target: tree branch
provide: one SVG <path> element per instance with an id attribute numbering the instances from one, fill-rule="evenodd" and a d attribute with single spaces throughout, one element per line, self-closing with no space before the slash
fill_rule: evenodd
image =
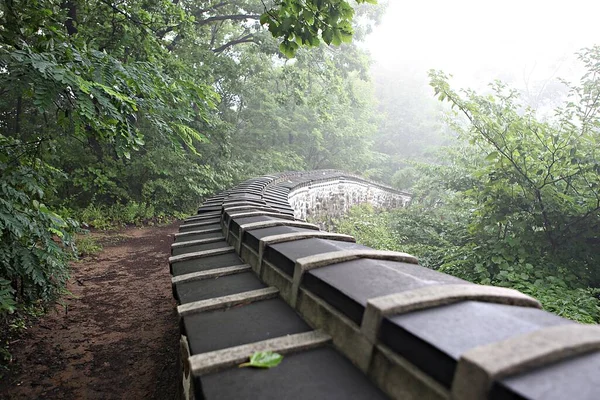
<path id="1" fill-rule="evenodd" d="M 230 4 L 231 3 L 227 1 L 223 1 L 223 2 L 216 4 L 207 8 L 196 11 L 195 14 L 196 15 L 208 12 L 208 11 L 212 11 L 222 7 Z"/>
<path id="2" fill-rule="evenodd" d="M 239 14 L 237 15 L 225 15 L 210 17 L 196 22 L 197 25 L 201 26 L 209 24 L 220 21 L 224 21 L 228 20 L 235 21 L 240 21 L 253 19 L 256 20 L 260 19 L 260 15 L 256 14 Z"/>
<path id="3" fill-rule="evenodd" d="M 222 52 L 232 46 L 243 43 L 256 43 L 254 39 L 254 35 L 253 34 L 249 34 L 247 35 L 242 37 L 235 40 L 233 40 L 217 48 L 212 50 L 215 54 L 221 53 Z"/>

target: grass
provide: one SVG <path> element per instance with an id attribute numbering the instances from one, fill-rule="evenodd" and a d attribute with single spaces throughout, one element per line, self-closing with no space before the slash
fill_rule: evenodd
<path id="1" fill-rule="evenodd" d="M 95 238 L 88 233 L 76 235 L 75 241 L 77 249 L 78 255 L 80 257 L 92 256 L 97 254 L 101 252 L 103 248 L 96 238 Z"/>

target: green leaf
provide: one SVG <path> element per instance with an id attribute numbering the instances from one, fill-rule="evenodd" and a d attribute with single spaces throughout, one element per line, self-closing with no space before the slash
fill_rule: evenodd
<path id="1" fill-rule="evenodd" d="M 265 25 L 266 24 L 270 21 L 270 17 L 268 13 L 264 13 L 260 16 L 260 20 L 259 20 L 261 25 Z"/>
<path id="2" fill-rule="evenodd" d="M 274 352 L 268 351 L 263 352 L 256 352 L 250 357 L 250 361 L 239 365 L 240 368 L 244 367 L 265 368 L 270 368 L 275 367 L 280 364 L 283 359 L 282 355 Z"/>
<path id="3" fill-rule="evenodd" d="M 489 153 L 485 159 L 487 161 L 494 161 L 498 158 L 499 154 L 497 151 L 492 151 L 494 152 Z"/>

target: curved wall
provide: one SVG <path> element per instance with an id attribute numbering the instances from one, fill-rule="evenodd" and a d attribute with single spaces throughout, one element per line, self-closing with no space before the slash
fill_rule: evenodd
<path id="1" fill-rule="evenodd" d="M 181 397 L 188 399 L 386 399 L 597 399 L 600 392 L 600 327 L 580 325 L 541 310 L 538 301 L 511 289 L 475 285 L 418 265 L 418 260 L 405 253 L 376 251 L 356 243 L 351 236 L 328 233 L 297 218 L 288 198 L 301 204 L 301 193 L 327 193 L 326 187 L 338 190 L 341 180 L 357 188 L 363 180 L 331 171 L 276 174 L 250 180 L 207 200 L 198 210 L 198 214 L 185 220 L 176 235 L 169 261 L 181 332 L 182 374 Z M 286 356 L 278 367 L 265 371 L 237 367 L 256 351 L 275 351 Z"/>
<path id="2" fill-rule="evenodd" d="M 325 217 L 339 217 L 348 211 L 350 207 L 367 202 L 376 208 L 391 209 L 406 206 L 411 198 L 409 193 L 398 191 L 392 188 L 337 171 L 322 172 L 313 179 L 302 182 L 289 191 L 288 200 L 296 218 L 302 219 L 321 220 Z"/>

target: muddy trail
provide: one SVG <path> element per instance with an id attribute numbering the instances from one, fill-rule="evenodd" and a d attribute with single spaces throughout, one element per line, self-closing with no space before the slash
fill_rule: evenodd
<path id="1" fill-rule="evenodd" d="M 72 275 L 68 288 L 73 295 L 63 298 L 64 305 L 59 305 L 26 332 L 10 347 L 14 358 L 12 370 L 0 380 L 0 399 L 177 399 L 178 378 L 177 373 L 179 338 L 175 305 L 172 296 L 167 259 L 177 224 L 161 227 L 129 228 L 116 232 L 95 234 L 103 245 L 103 251 L 73 264 Z"/>

